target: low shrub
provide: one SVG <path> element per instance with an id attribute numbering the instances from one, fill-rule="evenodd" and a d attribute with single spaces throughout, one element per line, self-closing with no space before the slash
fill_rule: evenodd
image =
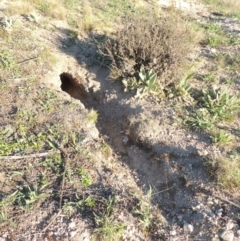
<path id="1" fill-rule="evenodd" d="M 114 73 L 115 79 L 125 80 L 125 88 L 126 86 L 126 80 L 135 78 L 139 80 L 139 72 L 140 74 L 143 68 L 146 73 L 156 72 L 158 84 L 162 89 L 166 88 L 170 85 L 174 84 L 182 77 L 186 57 L 191 49 L 192 42 L 186 22 L 176 14 L 171 14 L 170 16 L 166 17 L 155 18 L 150 16 L 146 17 L 137 16 L 130 18 L 125 18 L 122 23 L 123 27 L 119 28 L 113 38 L 108 38 L 103 47 L 105 54 L 110 57 L 112 62 L 111 69 Z"/>

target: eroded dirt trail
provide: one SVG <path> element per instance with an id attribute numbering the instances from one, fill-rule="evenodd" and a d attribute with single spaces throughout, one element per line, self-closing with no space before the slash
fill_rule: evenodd
<path id="1" fill-rule="evenodd" d="M 129 166 L 139 186 L 147 193 L 150 187 L 153 189 L 153 202 L 163 213 L 173 230 L 177 230 L 178 236 L 178 240 L 186 238 L 186 233 L 185 226 L 190 225 L 194 226 L 194 231 L 190 233 L 189 238 L 203 238 L 207 241 L 214 233 L 214 227 L 208 228 L 217 218 L 213 210 L 210 209 L 209 203 L 216 201 L 215 210 L 223 208 L 222 203 L 217 200 L 214 195 L 217 195 L 217 191 L 213 189 L 213 185 L 209 179 L 206 169 L 203 164 L 203 160 L 204 156 L 211 152 L 217 151 L 210 144 L 210 138 L 203 134 L 192 133 L 176 126 L 177 116 L 171 103 L 166 102 L 155 105 L 145 101 L 135 99 L 131 93 L 124 93 L 120 83 L 108 80 L 108 69 L 101 67 L 91 67 L 87 70 L 92 74 L 89 76 L 95 76 L 95 80 L 91 80 L 87 76 L 86 80 L 92 85 L 91 81 L 98 81 L 100 84 L 99 88 L 83 101 L 86 108 L 91 109 L 93 108 L 99 112 L 99 119 L 97 125 L 99 131 L 104 138 L 111 146 L 121 161 Z"/>

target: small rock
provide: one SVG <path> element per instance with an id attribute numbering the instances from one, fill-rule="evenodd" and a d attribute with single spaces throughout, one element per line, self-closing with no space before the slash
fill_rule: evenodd
<path id="1" fill-rule="evenodd" d="M 234 225 L 234 224 L 231 220 L 229 221 L 228 221 L 226 225 L 226 229 L 229 230 L 233 229 Z"/>
<path id="2" fill-rule="evenodd" d="M 71 222 L 70 224 L 69 222 L 69 228 L 71 229 L 75 228 L 76 225 L 75 222 Z"/>
<path id="3" fill-rule="evenodd" d="M 216 215 L 220 217 L 222 216 L 223 209 L 221 209 L 223 208 L 219 209 L 216 211 Z"/>
<path id="4" fill-rule="evenodd" d="M 170 230 L 170 235 L 175 236 L 177 234 L 176 230 L 172 230 L 171 232 Z"/>
<path id="5" fill-rule="evenodd" d="M 224 241 L 233 241 L 234 237 L 234 233 L 231 231 L 226 230 L 220 234 L 219 237 Z"/>
<path id="6" fill-rule="evenodd" d="M 194 225 L 189 224 L 186 222 L 184 222 L 184 226 L 183 229 L 184 227 L 184 232 L 191 232 L 189 233 L 193 232 L 194 227 L 192 226 Z"/>
<path id="7" fill-rule="evenodd" d="M 240 230 L 237 230 L 237 234 L 240 238 Z"/>
<path id="8" fill-rule="evenodd" d="M 70 237 L 74 237 L 77 233 L 76 231 L 71 231 L 70 233 Z"/>
<path id="9" fill-rule="evenodd" d="M 123 143 L 127 143 L 129 139 L 126 135 L 123 139 Z"/>
<path id="10" fill-rule="evenodd" d="M 0 241 L 5 241 L 5 238 L 0 237 Z"/>

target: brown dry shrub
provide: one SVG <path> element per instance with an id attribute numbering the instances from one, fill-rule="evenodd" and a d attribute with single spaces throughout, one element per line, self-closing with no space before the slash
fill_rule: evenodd
<path id="1" fill-rule="evenodd" d="M 110 58 L 112 62 L 111 69 L 115 74 L 115 79 L 121 79 L 133 77 L 139 72 L 142 66 L 147 72 L 152 69 L 156 72 L 159 83 L 163 87 L 175 82 L 181 77 L 183 68 L 187 55 L 191 49 L 192 44 L 191 39 L 192 33 L 187 28 L 186 22 L 177 14 L 170 14 L 172 15 L 158 18 L 150 17 L 141 17 L 125 18 L 122 23 L 122 27 L 117 30 L 114 38 L 109 37 L 104 45 L 104 51 Z"/>

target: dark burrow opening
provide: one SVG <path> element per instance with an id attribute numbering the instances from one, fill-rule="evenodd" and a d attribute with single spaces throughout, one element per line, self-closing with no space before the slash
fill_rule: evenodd
<path id="1" fill-rule="evenodd" d="M 61 86 L 61 90 L 69 94 L 70 96 L 83 102 L 87 99 L 88 95 L 88 91 L 87 93 L 86 88 L 84 85 L 84 82 L 82 78 L 80 77 L 73 77 L 72 74 L 65 72 L 64 72 L 60 74 Z"/>

